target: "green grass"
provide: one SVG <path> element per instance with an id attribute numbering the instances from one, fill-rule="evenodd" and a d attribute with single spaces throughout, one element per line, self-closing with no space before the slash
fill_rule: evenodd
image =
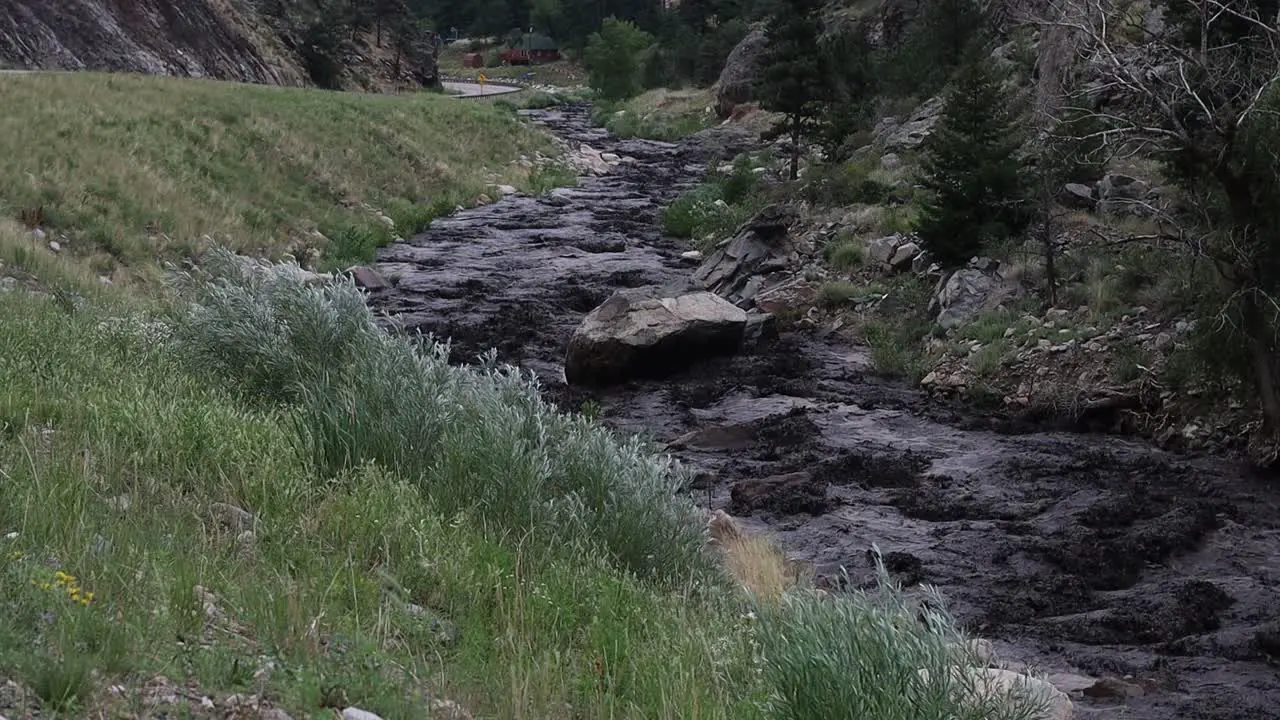
<path id="1" fill-rule="evenodd" d="M 736 161 L 730 173 L 711 172 L 703 183 L 674 200 L 663 212 L 663 229 L 669 235 L 690 240 L 704 252 L 709 252 L 722 240 L 730 236 L 743 223 L 760 211 L 767 202 L 756 175 L 752 171 L 750 159 L 743 156 Z"/>
<path id="2" fill-rule="evenodd" d="M 423 228 L 434 217 L 471 202 L 493 182 L 526 187 L 530 172 L 510 163 L 521 154 L 554 153 L 549 140 L 497 108 L 426 93 L 398 96 L 348 94 L 180 79 L 81 74 L 0 76 L 0 157 L 0 214 L 71 234 L 74 251 L 92 255 L 101 269 L 164 257 L 196 255 L 213 241 L 248 251 L 304 257 L 311 248 L 331 254 L 331 264 L 367 259 L 375 246 Z M 390 218 L 396 227 L 388 227 L 376 214 Z"/>
<path id="3" fill-rule="evenodd" d="M 600 105 L 595 112 L 596 120 L 617 135 L 624 137 L 637 137 L 666 141 L 675 141 L 712 126 L 717 120 L 713 108 L 713 100 L 708 90 L 688 90 L 676 91 L 661 89 L 648 91 L 633 99 L 617 105 Z"/>

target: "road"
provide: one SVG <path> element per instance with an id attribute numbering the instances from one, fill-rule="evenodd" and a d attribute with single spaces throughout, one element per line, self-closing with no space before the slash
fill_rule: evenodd
<path id="1" fill-rule="evenodd" d="M 477 83 L 442 81 L 442 86 L 453 93 L 451 96 L 461 98 L 486 97 L 519 92 L 522 88 L 518 86 L 488 83 L 482 86 Z M 48 74 L 73 72 L 67 71 L 33 70 L 8 69 L 0 68 L 0 75 L 11 74 L 25 74 L 37 72 Z"/>
<path id="2" fill-rule="evenodd" d="M 454 97 L 464 98 L 493 96 L 519 92 L 522 88 L 517 86 L 488 83 L 482 86 L 476 83 L 471 83 L 448 81 L 442 81 L 443 87 L 447 90 L 455 93 Z"/>

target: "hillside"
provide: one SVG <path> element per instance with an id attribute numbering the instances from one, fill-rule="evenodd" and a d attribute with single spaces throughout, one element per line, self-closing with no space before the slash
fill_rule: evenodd
<path id="1" fill-rule="evenodd" d="M 498 195 L 502 184 L 533 191 L 570 180 L 551 158 L 559 152 L 552 142 L 495 105 L 458 101 L 433 93 L 393 96 L 254 86 L 174 78 L 77 74 L 0 76 L 0 152 L 7 160 L 0 168 L 0 216 L 20 221 L 61 250 L 91 261 L 103 276 L 197 255 L 215 242 L 269 256 L 291 253 L 308 264 L 339 265 L 369 259 L 375 247 L 423 228 L 432 218 Z"/>
<path id="2" fill-rule="evenodd" d="M 316 4 L 305 2 L 271 4 L 272 13 L 263 4 L 245 0 L 13 0 L 0 6 L 0 67 L 54 70 L 93 70 L 211 78 L 261 84 L 296 86 L 319 84 L 358 89 L 389 90 L 412 86 L 434 86 L 438 80 L 427 33 L 418 31 L 393 34 L 374 26 L 358 27 L 346 39 L 319 37 L 317 27 L 342 35 L 341 21 L 321 13 Z M 321 58 L 316 53 L 327 42 Z"/>

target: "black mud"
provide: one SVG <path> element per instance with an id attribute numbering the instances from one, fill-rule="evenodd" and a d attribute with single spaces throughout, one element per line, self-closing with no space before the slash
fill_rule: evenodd
<path id="1" fill-rule="evenodd" d="M 569 108 L 532 114 L 565 138 L 635 159 L 609 175 L 542 198 L 515 197 L 435 223 L 427 233 L 379 252 L 379 270 L 396 285 L 373 296 L 377 308 L 398 314 L 408 327 L 451 336 L 460 362 L 496 346 L 500 358 L 538 371 L 550 395 L 571 410 L 592 398 L 613 427 L 667 441 L 683 438 L 675 452 L 700 471 L 691 493 L 775 535 L 795 557 L 811 562 L 831 581 L 845 568 L 855 583 L 870 580 L 875 546 L 899 580 L 937 585 L 969 628 L 994 642 L 1002 655 L 1053 672 L 1135 676 L 1148 684 L 1142 697 L 1079 702 L 1077 717 L 1150 719 L 1280 719 L 1280 486 L 1252 477 L 1231 460 L 1178 458 L 1135 442 L 1077 434 L 1011 433 L 1001 422 L 924 402 L 915 392 L 871 377 L 861 350 L 808 334 L 786 333 L 760 353 L 711 362 L 670 381 L 635 384 L 593 395 L 564 387 L 561 361 L 566 342 L 582 316 L 616 289 L 686 287 L 693 268 L 679 257 L 689 246 L 660 236 L 659 209 L 705 170 L 709 148 L 615 140 L 588 126 L 583 108 Z"/>

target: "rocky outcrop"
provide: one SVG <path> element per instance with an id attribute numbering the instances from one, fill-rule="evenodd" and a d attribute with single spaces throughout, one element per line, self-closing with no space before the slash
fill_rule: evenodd
<path id="1" fill-rule="evenodd" d="M 305 86 L 317 82 L 326 86 L 386 92 L 414 85 L 430 86 L 438 84 L 438 70 L 427 34 L 395 45 L 373 32 L 346 34 L 343 48 L 331 59 L 337 66 L 337 76 L 324 79 L 312 76 L 304 59 L 311 10 L 291 4 L 281 5 L 271 15 L 250 0 L 8 0 L 0 4 L 0 66 L 34 70 L 87 70 L 205 78 L 270 85 Z"/>
<path id="2" fill-rule="evenodd" d="M 942 117 L 944 103 L 942 97 L 935 97 L 921 105 L 904 122 L 890 116 L 879 121 L 873 131 L 873 136 L 878 145 L 887 151 L 897 151 L 913 148 L 922 144 Z"/>
<path id="3" fill-rule="evenodd" d="M 994 260 L 979 259 L 971 262 L 969 267 L 957 270 L 941 280 L 935 290 L 929 306 L 930 312 L 937 312 L 937 324 L 944 329 L 952 329 L 967 323 L 982 312 L 994 309 L 1004 302 L 1016 296 L 1018 290 L 1016 285 L 1005 280 L 1000 274 L 998 264 Z"/>
<path id="4" fill-rule="evenodd" d="M 712 293 L 702 292 L 674 297 L 635 299 L 620 291 L 589 313 L 570 340 L 565 361 L 565 380 L 572 385 L 599 386 L 615 384 L 634 378 L 658 378 L 678 372 L 705 358 L 734 353 L 741 348 L 748 323 L 748 313 Z"/>
<path id="5" fill-rule="evenodd" d="M 722 119 L 728 118 L 736 106 L 755 100 L 755 86 L 760 70 L 760 63 L 767 45 L 767 40 L 763 27 L 757 26 L 746 35 L 731 52 L 726 60 L 726 64 L 712 90 L 716 103 L 716 113 Z"/>
<path id="6" fill-rule="evenodd" d="M 751 307 L 756 296 L 767 284 L 771 275 L 785 271 L 794 266 L 794 251 L 789 242 L 790 229 L 798 219 L 797 211 L 787 206 L 773 205 L 766 208 L 741 227 L 736 235 L 709 257 L 695 273 L 694 280 L 709 290 L 744 308 Z"/>
<path id="7" fill-rule="evenodd" d="M 207 0 L 128 0 L 11 0 L 0 5 L 0 61 L 23 68 L 43 69 L 119 71 L 209 78 L 277 85 L 305 85 L 305 76 L 299 64 L 289 59 L 286 49 L 270 34 L 257 31 L 263 22 L 252 9 L 235 2 L 217 3 Z"/>

